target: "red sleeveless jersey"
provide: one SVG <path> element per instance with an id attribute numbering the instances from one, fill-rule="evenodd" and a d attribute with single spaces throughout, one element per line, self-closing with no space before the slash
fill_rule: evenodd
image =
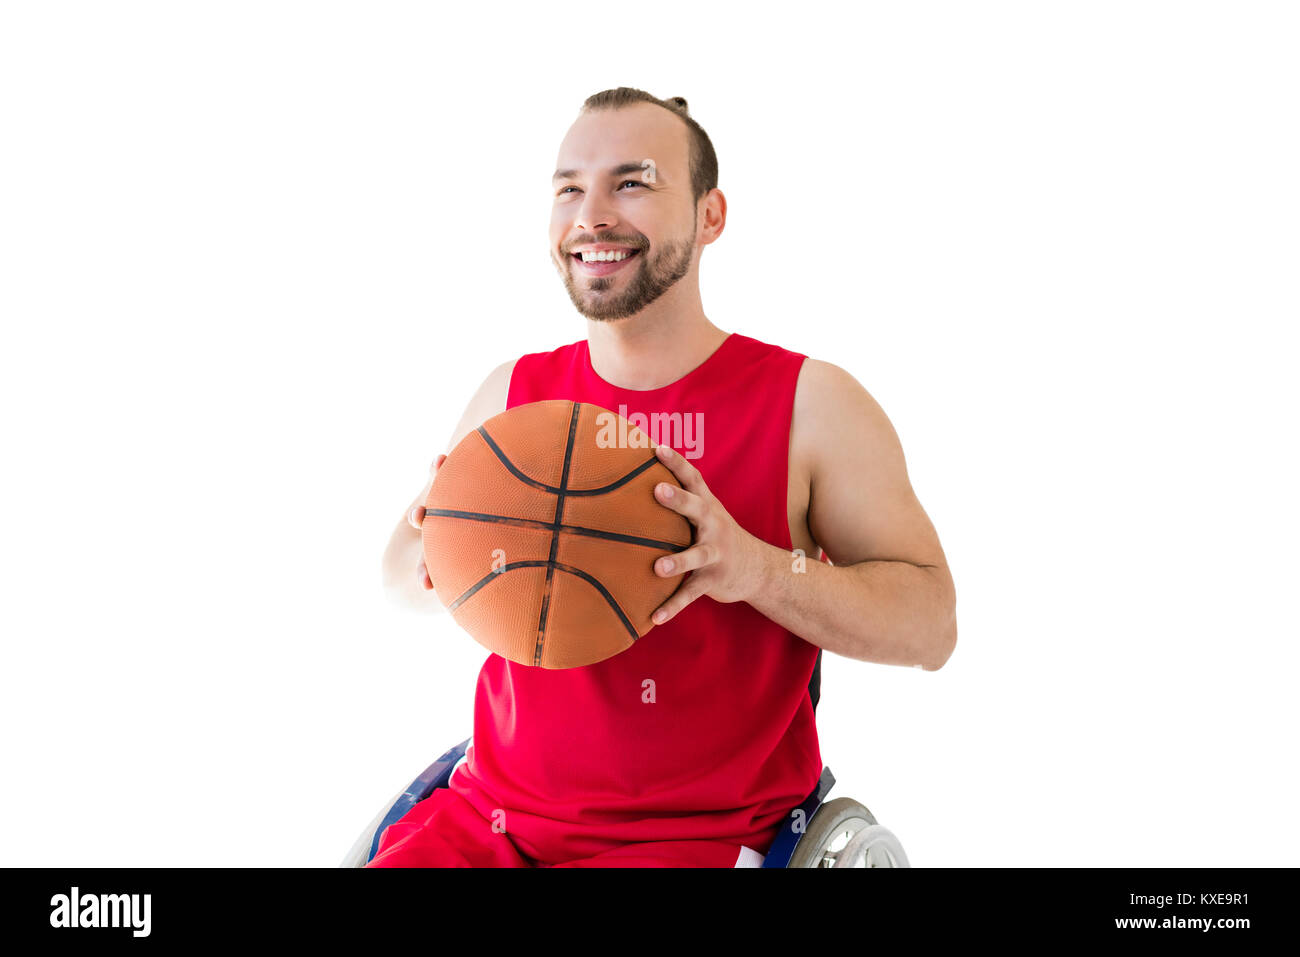
<path id="1" fill-rule="evenodd" d="M 811 792 L 823 769 L 809 686 L 819 650 L 743 602 L 719 603 L 704 595 L 617 655 L 592 665 L 560 671 L 520 665 L 493 654 L 482 667 L 477 685 L 472 743 L 448 784 L 488 820 L 500 822 L 520 852 L 535 861 L 551 864 L 596 855 L 633 841 L 723 840 L 766 853 L 784 819 Z M 514 366 L 506 408 L 557 398 L 591 403 L 619 413 L 660 444 L 669 444 L 697 467 L 710 490 L 743 528 L 771 545 L 792 551 L 787 509 L 788 451 L 795 384 L 804 356 L 733 332 L 701 365 L 670 385 L 655 390 L 627 390 L 608 384 L 594 372 L 585 340 L 548 352 L 523 355 Z"/>

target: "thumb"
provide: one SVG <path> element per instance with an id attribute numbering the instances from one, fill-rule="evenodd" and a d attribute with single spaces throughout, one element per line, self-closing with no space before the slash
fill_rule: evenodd
<path id="1" fill-rule="evenodd" d="M 425 511 L 424 507 L 417 505 L 412 507 L 408 513 L 408 523 L 413 527 L 417 529 L 421 529 Z M 435 478 L 438 470 L 447 458 L 447 454 L 440 454 L 430 468 L 431 473 Z"/>

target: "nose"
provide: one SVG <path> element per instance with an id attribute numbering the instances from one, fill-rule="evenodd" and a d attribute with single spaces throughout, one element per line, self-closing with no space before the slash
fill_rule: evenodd
<path id="1" fill-rule="evenodd" d="M 617 220 L 608 204 L 606 199 L 597 191 L 591 191 L 584 198 L 576 213 L 573 226 L 580 231 L 593 231 L 610 228 L 617 224 Z"/>

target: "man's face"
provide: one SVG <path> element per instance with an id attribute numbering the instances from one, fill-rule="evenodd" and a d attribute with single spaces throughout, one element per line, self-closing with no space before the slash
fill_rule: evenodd
<path id="1" fill-rule="evenodd" d="M 582 114 L 571 128 L 559 148 L 550 237 L 552 259 L 577 310 L 588 319 L 603 321 L 623 319 L 637 314 L 690 272 L 697 243 L 697 211 L 690 188 L 687 127 L 667 110 L 645 102 L 619 109 Z M 611 251 L 630 254 L 620 262 L 584 262 L 580 251 Z"/>

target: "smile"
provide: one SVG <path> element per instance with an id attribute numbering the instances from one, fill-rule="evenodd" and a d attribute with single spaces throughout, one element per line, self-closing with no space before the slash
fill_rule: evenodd
<path id="1" fill-rule="evenodd" d="M 604 251 L 594 253 L 582 252 L 571 254 L 571 257 L 577 265 L 579 271 L 585 275 L 602 276 L 610 274 L 619 270 L 640 252 L 635 249 L 616 250 Z"/>

